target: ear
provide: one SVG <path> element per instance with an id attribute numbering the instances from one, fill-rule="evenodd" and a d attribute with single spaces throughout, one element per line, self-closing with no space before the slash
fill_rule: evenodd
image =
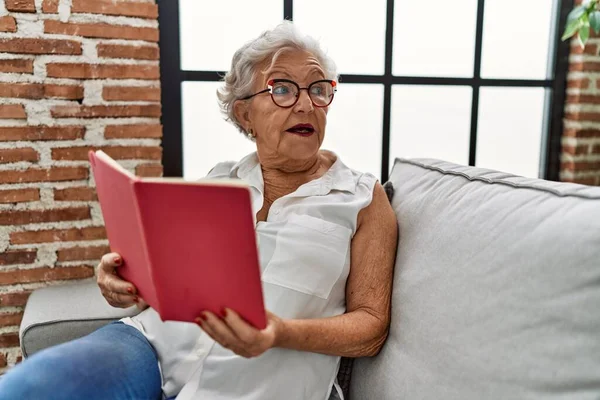
<path id="1" fill-rule="evenodd" d="M 248 131 L 251 125 L 251 122 L 249 116 L 249 110 L 248 103 L 243 100 L 236 100 L 234 104 L 234 114 L 237 120 L 244 129 L 244 130 Z"/>

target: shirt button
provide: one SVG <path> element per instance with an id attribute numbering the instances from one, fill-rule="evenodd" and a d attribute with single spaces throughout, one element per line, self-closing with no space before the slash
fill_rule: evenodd
<path id="1" fill-rule="evenodd" d="M 280 209 L 276 209 L 274 212 L 276 216 L 277 215 L 280 213 Z"/>

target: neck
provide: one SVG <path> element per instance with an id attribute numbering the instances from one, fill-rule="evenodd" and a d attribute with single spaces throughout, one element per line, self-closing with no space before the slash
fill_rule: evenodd
<path id="1" fill-rule="evenodd" d="M 261 164 L 264 184 L 264 193 L 265 201 L 272 202 L 278 198 L 294 192 L 302 185 L 320 177 L 326 172 L 330 165 L 327 161 L 327 157 L 318 152 L 316 156 L 308 160 L 293 164 L 287 162 L 285 167 L 272 166 Z"/>

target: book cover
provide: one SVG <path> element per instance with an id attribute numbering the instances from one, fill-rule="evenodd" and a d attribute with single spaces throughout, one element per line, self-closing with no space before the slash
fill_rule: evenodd
<path id="1" fill-rule="evenodd" d="M 231 180 L 206 180 L 195 182 L 169 178 L 139 178 L 130 173 L 103 152 L 97 151 L 89 155 L 111 251 L 119 253 L 123 258 L 123 265 L 117 269 L 119 275 L 136 286 L 141 297 L 158 312 L 163 320 L 185 321 L 192 322 L 203 310 L 219 314 L 224 307 L 232 308 L 256 328 L 263 329 L 266 323 L 256 240 L 249 188 L 243 182 Z"/>

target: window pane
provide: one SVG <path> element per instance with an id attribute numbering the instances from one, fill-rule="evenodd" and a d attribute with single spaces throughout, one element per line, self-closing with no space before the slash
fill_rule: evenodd
<path id="1" fill-rule="evenodd" d="M 534 178 L 538 178 L 544 113 L 545 89 L 541 88 L 482 88 L 480 94 L 476 164 L 480 167 L 494 169 Z"/>
<path id="2" fill-rule="evenodd" d="M 216 94 L 217 89 L 221 83 L 217 82 L 183 82 L 182 87 L 183 139 L 183 152 L 184 178 L 194 180 L 203 177 L 219 162 L 231 160 L 236 161 L 255 150 L 255 144 L 247 139 L 231 124 L 225 121 L 219 110 Z"/>
<path id="3" fill-rule="evenodd" d="M 383 103 L 383 85 L 371 84 L 341 84 L 329 111 L 326 134 L 323 148 L 331 150 L 338 154 L 344 163 L 349 167 L 362 172 L 369 172 L 377 177 L 381 177 L 381 154 Z"/>
<path id="4" fill-rule="evenodd" d="M 262 32 L 273 27 L 283 19 L 283 0 L 255 0 L 251 1 L 233 0 L 207 1 L 191 0 L 180 0 L 181 65 L 183 70 L 206 70 L 229 71 L 232 57 L 235 51 L 248 41 L 256 37 Z"/>
<path id="5" fill-rule="evenodd" d="M 482 54 L 482 76 L 488 78 L 535 79 L 546 79 L 548 59 L 550 45 L 550 31 L 553 8 L 553 1 L 545 0 L 486 0 L 485 5 L 484 30 Z"/>
<path id="6" fill-rule="evenodd" d="M 318 39 L 323 47 L 337 64 L 339 73 L 352 74 L 384 74 L 385 48 L 386 10 L 386 0 L 371 0 L 366 7 L 353 6 L 346 0 L 296 0 L 294 4 L 294 22 L 305 33 Z"/>
<path id="7" fill-rule="evenodd" d="M 417 1 L 413 0 L 396 0 L 394 13 L 393 70 L 394 75 L 424 76 L 471 77 L 473 73 L 476 24 L 477 0 L 460 0 L 456 1 L 438 0 Z"/>
<path id="8" fill-rule="evenodd" d="M 390 156 L 390 166 L 396 157 L 413 158 L 418 157 L 435 158 L 465 165 L 468 164 L 469 149 L 472 91 L 471 87 L 445 86 L 413 86 L 399 85 L 392 88 L 392 106 Z"/>

